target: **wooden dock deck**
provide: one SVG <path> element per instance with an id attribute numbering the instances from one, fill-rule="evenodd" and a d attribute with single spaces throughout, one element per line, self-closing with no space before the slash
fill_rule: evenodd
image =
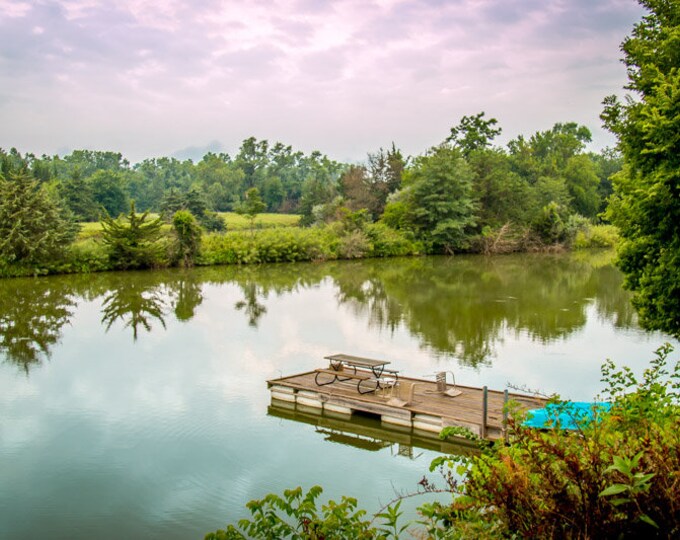
<path id="1" fill-rule="evenodd" d="M 315 383 L 316 370 L 266 381 L 274 399 L 318 409 L 323 412 L 348 417 L 358 411 L 379 416 L 383 423 L 409 428 L 415 431 L 438 432 L 446 426 L 463 426 L 482 438 L 496 440 L 505 437 L 503 408 L 506 398 L 515 401 L 521 409 L 541 408 L 547 403 L 545 399 L 519 394 L 458 385 L 454 387 L 461 393 L 454 397 L 438 392 L 435 381 L 403 377 L 399 378 L 401 389 L 414 385 L 412 399 L 403 405 L 395 405 L 395 400 L 390 400 L 389 392 L 377 391 L 364 394 L 358 394 L 356 381 L 337 382 L 321 386 Z M 447 387 L 453 389 L 453 384 Z"/>

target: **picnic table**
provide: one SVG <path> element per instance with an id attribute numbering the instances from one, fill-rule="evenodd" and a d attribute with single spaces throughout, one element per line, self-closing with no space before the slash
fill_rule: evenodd
<path id="1" fill-rule="evenodd" d="M 372 392 L 391 384 L 398 379 L 398 372 L 384 367 L 391 363 L 388 361 L 371 359 L 344 354 L 336 354 L 324 357 L 329 361 L 329 367 L 316 369 L 315 382 L 318 386 L 324 386 L 338 381 L 342 382 L 352 380 L 357 380 L 357 391 L 361 394 Z M 322 374 L 333 376 L 324 382 Z M 390 379 L 383 378 L 386 374 Z"/>

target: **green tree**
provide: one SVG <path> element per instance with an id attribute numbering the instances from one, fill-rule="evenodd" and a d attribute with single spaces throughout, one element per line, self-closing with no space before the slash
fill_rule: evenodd
<path id="1" fill-rule="evenodd" d="M 158 218 L 148 221 L 149 215 L 148 210 L 142 214 L 136 214 L 134 200 L 130 205 L 130 213 L 115 220 L 107 215 L 102 218 L 103 240 L 108 249 L 109 259 L 115 268 L 130 269 L 153 267 L 161 263 L 162 247 L 158 244 L 161 237 L 162 218 Z"/>
<path id="2" fill-rule="evenodd" d="M 96 203 L 105 209 L 110 216 L 117 216 L 126 211 L 129 201 L 124 189 L 124 180 L 121 173 L 105 170 L 98 170 L 89 179 L 92 194 Z"/>
<path id="3" fill-rule="evenodd" d="M 221 154 L 207 153 L 195 168 L 195 177 L 202 187 L 212 210 L 221 211 L 227 211 L 232 210 L 240 195 L 243 191 L 244 175 L 243 171 L 235 165 L 227 154 Z"/>
<path id="4" fill-rule="evenodd" d="M 563 173 L 567 189 L 571 199 L 571 207 L 573 211 L 583 216 L 591 218 L 595 218 L 600 207 L 601 200 L 598 191 L 600 180 L 597 174 L 597 166 L 590 156 L 585 154 L 579 154 L 567 160 Z"/>
<path id="5" fill-rule="evenodd" d="M 409 170 L 404 182 L 406 188 L 410 219 L 421 239 L 429 243 L 435 252 L 453 253 L 467 248 L 469 235 L 476 222 L 473 194 L 473 173 L 458 149 L 445 145 L 434 148 L 426 155 L 417 159 L 413 168 Z"/>
<path id="6" fill-rule="evenodd" d="M 198 223 L 192 214 L 187 210 L 180 210 L 174 214 L 172 222 L 177 242 L 177 260 L 184 266 L 192 266 L 195 258 L 198 254 L 200 247 L 202 231 Z"/>
<path id="7" fill-rule="evenodd" d="M 666 331 L 676 336 L 680 335 L 680 200 L 680 5 L 677 0 L 640 0 L 640 4 L 649 11 L 623 43 L 624 62 L 628 68 L 628 89 L 636 93 L 637 99 L 631 98 L 622 103 L 613 95 L 605 99 L 602 117 L 606 125 L 617 137 L 625 165 L 622 171 L 613 177 L 614 192 L 608 210 L 608 217 L 620 229 L 622 240 L 619 246 L 619 266 L 626 276 L 625 286 L 634 291 L 633 301 L 644 327 Z"/>
<path id="8" fill-rule="evenodd" d="M 250 228 L 254 230 L 254 223 L 258 214 L 265 210 L 266 205 L 261 199 L 258 188 L 251 188 L 246 191 L 244 200 L 236 209 L 237 213 L 246 217 L 250 222 Z"/>
<path id="9" fill-rule="evenodd" d="M 623 164 L 623 158 L 621 154 L 618 150 L 607 147 L 603 149 L 600 153 L 593 153 L 589 155 L 596 166 L 596 171 L 599 179 L 598 192 L 600 199 L 600 205 L 599 212 L 602 213 L 606 208 L 609 196 L 613 193 L 612 176 L 622 170 Z"/>
<path id="10" fill-rule="evenodd" d="M 486 148 L 490 145 L 492 140 L 503 131 L 500 127 L 495 127 L 498 122 L 495 118 L 484 119 L 485 113 L 481 112 L 473 116 L 463 116 L 459 124 L 451 128 L 451 135 L 445 140 L 461 150 L 464 156 L 468 156 L 471 152 Z"/>
<path id="11" fill-rule="evenodd" d="M 73 214 L 76 220 L 88 222 L 97 220 L 99 216 L 99 210 L 92 191 L 91 184 L 84 179 L 79 169 L 75 168 L 71 173 L 69 178 L 65 179 L 59 185 L 59 191 L 63 201 L 68 207 Z"/>
<path id="12" fill-rule="evenodd" d="M 164 195 L 160 205 L 161 212 L 168 221 L 177 212 L 185 208 L 185 202 L 183 197 L 176 188 L 170 188 Z"/>
<path id="13" fill-rule="evenodd" d="M 529 222 L 533 204 L 533 194 L 528 182 L 512 169 L 511 160 L 503 150 L 494 148 L 485 148 L 471 152 L 466 160 L 474 172 L 474 194 L 479 206 L 479 219 L 478 224 L 480 228 L 486 227 L 497 228 L 509 222 L 522 226 Z"/>
<path id="14" fill-rule="evenodd" d="M 0 177 L 0 258 L 6 262 L 30 265 L 37 265 L 60 258 L 76 236 L 78 228 L 56 198 L 48 192 L 47 188 L 24 172 L 19 173 L 9 173 L 6 179 Z"/>

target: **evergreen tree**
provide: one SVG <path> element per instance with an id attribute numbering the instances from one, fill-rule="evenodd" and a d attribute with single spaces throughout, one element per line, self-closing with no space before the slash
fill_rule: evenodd
<path id="1" fill-rule="evenodd" d="M 39 264 L 59 258 L 74 239 L 78 229 L 69 214 L 44 186 L 24 172 L 7 174 L 7 179 L 0 178 L 0 258 L 7 262 L 32 265 Z"/>
<path id="2" fill-rule="evenodd" d="M 126 269 L 146 268 L 158 265 L 161 261 L 162 249 L 158 242 L 161 236 L 162 219 L 158 218 L 148 221 L 148 211 L 141 214 L 136 213 L 134 202 L 130 202 L 130 213 L 115 220 L 107 215 L 102 219 L 103 239 L 104 244 L 108 247 L 110 260 L 115 268 Z"/>

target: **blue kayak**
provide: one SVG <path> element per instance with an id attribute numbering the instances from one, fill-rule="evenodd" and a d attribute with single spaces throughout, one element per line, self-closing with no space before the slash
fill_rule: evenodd
<path id="1" fill-rule="evenodd" d="M 545 429 L 557 427 L 558 422 L 561 429 L 576 429 L 578 423 L 583 422 L 587 423 L 595 418 L 599 412 L 605 412 L 610 410 L 612 404 L 604 402 L 567 402 L 563 404 L 549 404 L 545 408 L 528 410 L 527 418 L 523 424 L 523 426 L 540 429 Z"/>

